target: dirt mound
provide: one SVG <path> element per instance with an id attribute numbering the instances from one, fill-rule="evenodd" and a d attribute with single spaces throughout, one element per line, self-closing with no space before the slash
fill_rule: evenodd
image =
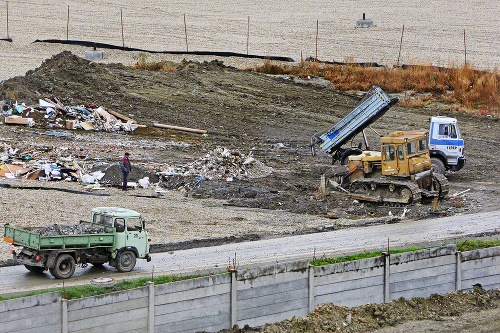
<path id="1" fill-rule="evenodd" d="M 480 285 L 476 285 L 473 291 L 458 291 L 443 295 L 434 294 L 427 298 L 416 297 L 411 299 L 402 298 L 383 304 L 369 304 L 357 307 L 342 307 L 331 303 L 323 304 L 304 317 L 295 318 L 272 324 L 267 324 L 261 329 L 257 329 L 248 327 L 240 329 L 225 330 L 219 331 L 224 333 L 237 332 L 266 332 L 270 333 L 287 332 L 371 332 L 386 327 L 390 327 L 410 321 L 417 321 L 428 320 L 435 321 L 437 325 L 426 323 L 426 327 L 418 332 L 431 331 L 439 326 L 439 322 L 443 321 L 445 317 L 453 317 L 453 321 L 458 316 L 468 313 L 500 307 L 500 291 L 496 289 L 485 291 Z M 476 331 L 482 331 L 479 324 Z"/>
<path id="2" fill-rule="evenodd" d="M 117 164 L 103 164 L 95 166 L 91 169 L 91 173 L 99 171 L 105 174 L 99 181 L 100 185 L 121 186 L 123 179 L 121 170 L 120 165 L 116 163 Z M 159 182 L 159 178 L 153 170 L 149 170 L 141 166 L 137 165 L 133 165 L 129 177 L 128 182 L 138 182 L 148 176 L 148 182 L 151 184 L 155 184 Z"/>

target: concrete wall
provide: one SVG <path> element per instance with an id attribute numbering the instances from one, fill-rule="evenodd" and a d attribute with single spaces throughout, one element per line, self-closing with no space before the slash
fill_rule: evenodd
<path id="1" fill-rule="evenodd" d="M 63 323 L 67 328 L 67 332 L 79 332 L 83 333 L 104 332 L 143 332 L 147 329 L 148 307 L 148 287 L 143 287 L 130 290 L 123 291 L 102 295 L 67 301 L 67 324 Z"/>
<path id="2" fill-rule="evenodd" d="M 494 247 L 480 250 L 469 251 L 461 253 L 461 289 L 464 290 L 471 290 L 474 284 L 480 283 L 484 289 L 500 289 L 500 247 Z"/>
<path id="3" fill-rule="evenodd" d="M 198 278 L 155 286 L 154 316 L 155 332 L 193 332 L 206 331 L 211 332 L 230 327 L 231 313 L 231 274 L 223 274 L 219 275 Z"/>
<path id="4" fill-rule="evenodd" d="M 456 278 L 456 246 L 451 246 L 421 250 L 391 255 L 390 260 L 390 283 L 389 300 L 396 299 L 402 297 L 409 298 L 416 297 L 426 297 L 432 294 L 444 294 L 455 290 Z"/>
<path id="5" fill-rule="evenodd" d="M 151 282 L 145 287 L 75 300 L 63 300 L 60 292 L 21 298 L 0 302 L 0 332 L 160 332 L 214 332 L 236 325 L 258 326 L 296 316 L 304 316 L 319 304 L 328 302 L 348 306 L 385 302 L 402 297 L 409 298 L 417 296 L 426 297 L 433 293 L 443 294 L 458 289 L 472 289 L 474 284 L 479 283 L 486 289 L 500 288 L 500 247 L 457 253 L 454 245 L 440 248 L 422 250 L 317 267 L 310 266 L 307 260 L 290 262 L 154 286 Z"/>
<path id="6" fill-rule="evenodd" d="M 278 321 L 295 316 L 303 316 L 308 313 L 309 305 L 309 288 L 308 261 L 296 261 L 293 262 L 278 264 L 245 270 L 238 272 L 237 283 L 237 317 L 239 326 L 243 326 L 247 324 L 251 326 L 258 326 L 268 323 Z"/>
<path id="7" fill-rule="evenodd" d="M 54 292 L 46 294 L 9 300 L 0 302 L 0 332 L 35 332 L 39 333 L 50 332 L 61 332 L 62 328 L 62 311 L 61 292 Z"/>
<path id="8" fill-rule="evenodd" d="M 324 303 L 330 302 L 338 305 L 347 306 L 355 306 L 370 303 L 380 303 L 384 302 L 384 289 L 385 261 L 383 257 L 379 257 L 315 267 L 314 268 L 314 306 Z"/>

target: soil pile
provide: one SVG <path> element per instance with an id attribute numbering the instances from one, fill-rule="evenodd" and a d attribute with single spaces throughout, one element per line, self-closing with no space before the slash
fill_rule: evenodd
<path id="1" fill-rule="evenodd" d="M 427 298 L 416 297 L 411 299 L 402 298 L 383 304 L 369 304 L 357 307 L 343 307 L 330 303 L 321 305 L 305 317 L 295 318 L 272 324 L 265 325 L 260 329 L 246 328 L 220 331 L 225 333 L 234 332 L 265 332 L 269 333 L 292 332 L 371 332 L 388 327 L 398 328 L 398 325 L 411 321 L 419 321 L 430 320 L 430 322 L 414 322 L 413 332 L 441 331 L 440 328 L 445 321 L 461 321 L 459 316 L 469 313 L 478 312 L 483 310 L 496 309 L 500 307 L 500 290 L 493 290 L 485 291 L 480 285 L 476 285 L 473 291 L 458 291 L 443 295 L 434 294 Z M 500 328 L 500 323 L 491 318 L 493 323 L 484 325 L 479 324 L 473 329 L 479 332 L 494 332 Z M 487 330 L 482 329 L 488 326 Z"/>

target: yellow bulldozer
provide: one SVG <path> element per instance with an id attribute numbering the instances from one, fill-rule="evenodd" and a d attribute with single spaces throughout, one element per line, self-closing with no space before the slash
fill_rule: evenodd
<path id="1" fill-rule="evenodd" d="M 432 172 L 428 144 L 428 134 L 424 132 L 405 132 L 401 131 L 391 133 L 385 137 L 381 137 L 381 152 L 365 151 L 358 155 L 352 155 L 348 157 L 348 171 L 343 177 L 343 183 L 349 186 L 349 195 L 354 198 L 367 201 L 405 203 L 414 203 L 420 201 L 422 197 L 443 197 L 449 192 L 449 185 L 445 176 L 441 174 Z"/>

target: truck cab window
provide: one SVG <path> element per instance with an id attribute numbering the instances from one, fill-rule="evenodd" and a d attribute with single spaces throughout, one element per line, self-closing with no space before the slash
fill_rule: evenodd
<path id="1" fill-rule="evenodd" d="M 428 150 L 427 144 L 427 140 L 425 139 L 420 139 L 422 140 L 418 140 L 418 151 L 420 152 L 424 152 Z"/>
<path id="2" fill-rule="evenodd" d="M 383 146 L 383 150 L 384 160 L 387 161 L 394 161 L 395 159 L 395 148 L 393 145 L 389 145 L 387 146 Z"/>
<path id="3" fill-rule="evenodd" d="M 404 159 L 404 152 L 403 147 L 402 145 L 398 145 L 398 157 L 400 161 L 403 161 Z"/>
<path id="4" fill-rule="evenodd" d="M 453 138 L 457 138 L 457 133 L 455 128 L 456 127 L 452 125 L 451 127 L 450 125 L 450 137 Z"/>
<path id="5" fill-rule="evenodd" d="M 411 142 L 406 143 L 406 150 L 407 156 L 409 156 L 415 154 L 417 152 L 416 149 L 416 145 L 415 141 L 411 141 Z"/>
<path id="6" fill-rule="evenodd" d="M 114 224 L 114 226 L 117 232 L 124 232 L 125 228 L 125 220 L 121 218 L 116 218 Z"/>
<path id="7" fill-rule="evenodd" d="M 107 216 L 101 215 L 94 215 L 94 223 L 103 225 L 107 226 L 111 226 L 112 224 L 112 218 Z"/>

